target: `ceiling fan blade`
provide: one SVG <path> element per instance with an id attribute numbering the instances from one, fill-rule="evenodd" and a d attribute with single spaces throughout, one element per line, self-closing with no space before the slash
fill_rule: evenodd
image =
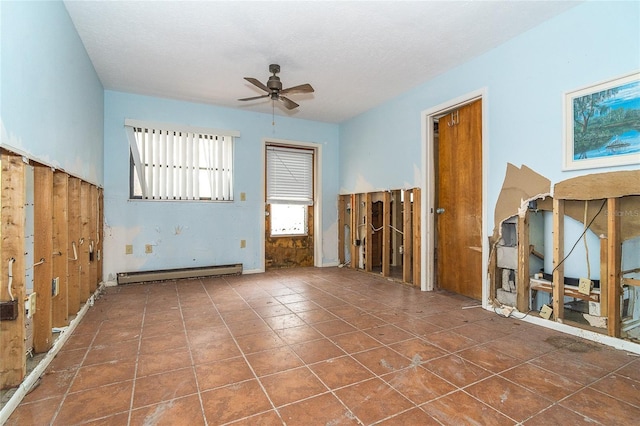
<path id="1" fill-rule="evenodd" d="M 246 98 L 238 99 L 238 101 L 248 101 L 260 99 L 269 97 L 270 96 L 269 94 L 265 94 L 265 95 L 258 96 Z"/>
<path id="2" fill-rule="evenodd" d="M 281 90 L 279 94 L 289 94 L 306 93 L 310 93 L 314 92 L 314 91 L 313 87 L 309 84 L 303 84 L 301 85 L 300 85 Z"/>
<path id="3" fill-rule="evenodd" d="M 299 106 L 298 104 L 283 96 L 279 96 L 279 100 L 284 103 L 285 107 L 288 109 L 294 109 Z"/>
<path id="4" fill-rule="evenodd" d="M 270 92 L 270 89 L 260 81 L 254 78 L 249 77 L 245 77 L 245 81 L 246 80 L 259 88 L 266 92 Z"/>

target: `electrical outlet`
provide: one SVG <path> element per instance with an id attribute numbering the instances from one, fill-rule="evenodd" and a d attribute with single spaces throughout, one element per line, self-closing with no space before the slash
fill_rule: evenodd
<path id="1" fill-rule="evenodd" d="M 246 194 L 245 192 L 241 192 L 240 195 L 240 201 L 246 201 Z"/>
<path id="2" fill-rule="evenodd" d="M 153 253 L 153 246 L 150 244 L 146 244 L 145 247 L 145 253 L 148 254 Z"/>
<path id="3" fill-rule="evenodd" d="M 25 313 L 27 318 L 31 319 L 36 312 L 36 294 L 35 292 L 28 295 L 25 301 Z"/>
<path id="4" fill-rule="evenodd" d="M 246 248 L 246 239 L 245 241 L 244 239 L 240 241 L 240 248 Z"/>
<path id="5" fill-rule="evenodd" d="M 579 281 L 578 291 L 582 294 L 589 295 L 591 291 L 592 287 L 592 282 L 590 279 L 586 278 L 580 278 Z"/>
<path id="6" fill-rule="evenodd" d="M 540 311 L 540 316 L 545 319 L 549 319 L 551 316 L 553 312 L 553 310 L 550 306 L 545 304 L 546 305 L 543 305 L 541 310 Z"/>
<path id="7" fill-rule="evenodd" d="M 52 297 L 54 297 L 58 296 L 59 292 L 59 277 L 56 277 L 52 279 Z"/>
<path id="8" fill-rule="evenodd" d="M 125 248 L 125 254 L 130 255 L 128 254 L 133 254 L 133 246 L 131 245 L 126 245 Z"/>

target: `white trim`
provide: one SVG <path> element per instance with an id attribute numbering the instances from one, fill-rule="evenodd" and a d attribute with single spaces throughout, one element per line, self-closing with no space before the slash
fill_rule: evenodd
<path id="1" fill-rule="evenodd" d="M 421 247 L 421 263 L 426 266 L 421 270 L 421 291 L 430 291 L 434 289 L 433 283 L 435 278 L 434 251 L 434 245 L 435 225 L 434 221 L 435 199 L 435 191 L 434 180 L 435 174 L 433 158 L 433 118 L 457 107 L 482 99 L 482 276 L 477 278 L 482 281 L 482 307 L 488 308 L 489 281 L 487 276 L 489 247 L 488 243 L 487 216 L 488 148 L 488 89 L 485 87 L 466 94 L 428 109 L 421 113 L 422 145 L 422 174 L 421 190 L 424 195 L 421 200 L 421 206 L 423 213 L 421 220 L 421 239 L 423 243 Z"/>
<path id="2" fill-rule="evenodd" d="M 265 272 L 264 268 L 261 269 L 259 268 L 255 269 L 250 269 L 244 270 L 242 271 L 242 275 L 247 275 L 254 274 L 263 273 Z"/>
<path id="3" fill-rule="evenodd" d="M 265 192 L 266 158 L 266 146 L 269 144 L 275 144 L 293 147 L 300 147 L 314 150 L 314 226 L 313 230 L 314 234 L 314 267 L 322 267 L 322 256 L 323 250 L 322 239 L 322 206 L 323 202 L 322 197 L 322 144 L 310 142 L 304 142 L 265 137 L 262 141 L 262 199 L 265 203 L 266 196 Z M 266 270 L 265 263 L 265 212 L 264 207 L 260 212 L 261 241 L 259 253 L 262 271 Z"/>
<path id="4" fill-rule="evenodd" d="M 177 131 L 189 133 L 196 133 L 212 135 L 240 137 L 240 132 L 236 130 L 224 130 L 212 128 L 201 127 L 159 122 L 138 120 L 134 119 L 125 119 L 124 126 L 130 126 L 140 128 L 149 128 L 167 131 Z"/>
<path id="5" fill-rule="evenodd" d="M 95 297 L 101 293 L 105 286 L 103 281 L 94 294 L 90 296 L 66 329 L 60 335 L 53 344 L 52 348 L 48 351 L 46 355 L 31 372 L 21 383 L 18 387 L 16 391 L 0 411 L 0 425 L 4 424 L 23 399 L 32 389 L 40 378 L 45 372 L 46 369 L 64 345 L 83 318 L 90 307 L 94 305 Z"/>

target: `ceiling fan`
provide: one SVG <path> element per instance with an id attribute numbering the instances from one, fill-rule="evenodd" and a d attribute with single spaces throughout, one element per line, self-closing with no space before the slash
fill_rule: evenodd
<path id="1" fill-rule="evenodd" d="M 309 83 L 291 87 L 286 89 L 282 89 L 282 84 L 279 77 L 277 75 L 280 71 L 280 67 L 277 63 L 269 65 L 269 70 L 272 74 L 267 81 L 266 85 L 254 78 L 249 77 L 245 77 L 246 80 L 267 93 L 264 95 L 240 99 L 238 101 L 250 101 L 270 97 L 273 101 L 277 100 L 283 103 L 286 108 L 290 110 L 299 106 L 298 104 L 283 95 L 299 94 L 302 93 L 311 93 L 315 91 Z"/>

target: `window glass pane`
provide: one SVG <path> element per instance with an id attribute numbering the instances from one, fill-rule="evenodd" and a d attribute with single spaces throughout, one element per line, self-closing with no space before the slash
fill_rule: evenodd
<path id="1" fill-rule="evenodd" d="M 271 222 L 271 236 L 296 235 L 307 235 L 307 212 L 308 206 L 304 205 L 278 204 L 271 204 L 270 220 Z"/>

